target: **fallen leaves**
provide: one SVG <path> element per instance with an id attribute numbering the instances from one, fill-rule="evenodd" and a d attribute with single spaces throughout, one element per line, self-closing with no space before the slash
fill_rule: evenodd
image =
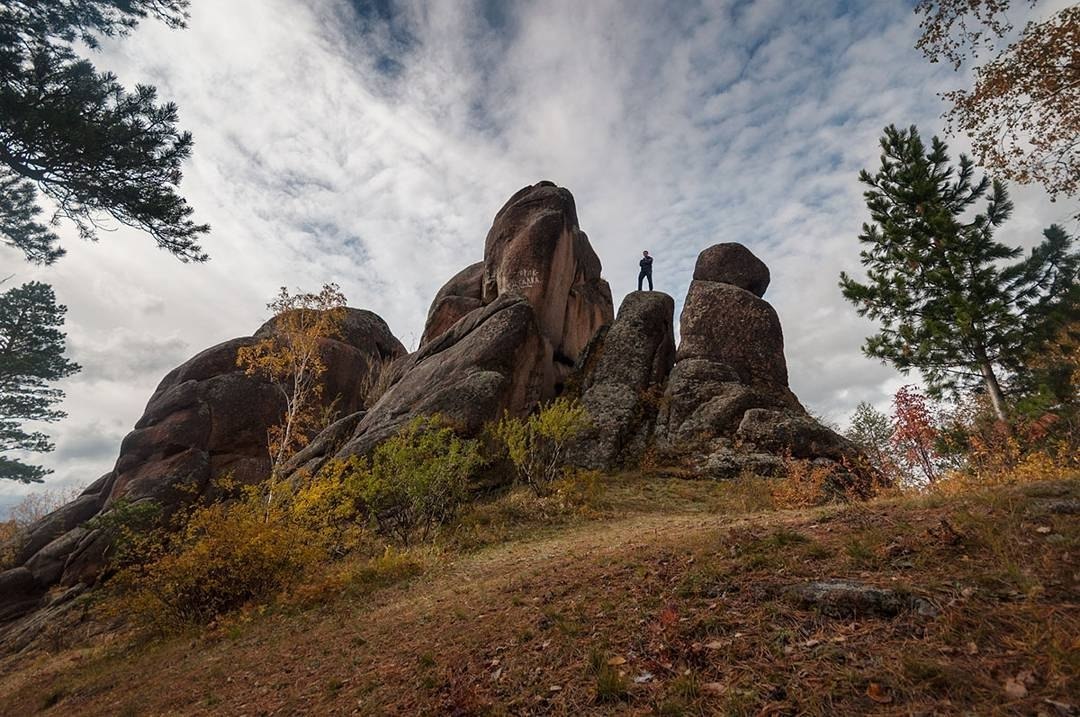
<path id="1" fill-rule="evenodd" d="M 870 699 L 879 704 L 888 704 L 894 701 L 892 697 L 880 683 L 874 682 L 870 682 L 865 693 Z"/>

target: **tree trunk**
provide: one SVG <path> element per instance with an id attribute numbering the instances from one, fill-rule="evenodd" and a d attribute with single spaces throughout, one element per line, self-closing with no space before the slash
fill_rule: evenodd
<path id="1" fill-rule="evenodd" d="M 998 419 L 1006 424 L 1008 420 L 1005 407 L 1005 402 L 1003 394 L 992 365 L 989 360 L 984 358 L 980 363 L 980 369 L 983 376 L 985 385 L 995 413 Z"/>

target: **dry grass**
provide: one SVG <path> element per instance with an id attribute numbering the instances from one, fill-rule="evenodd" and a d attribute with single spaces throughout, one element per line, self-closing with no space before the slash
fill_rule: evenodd
<path id="1" fill-rule="evenodd" d="M 1080 560 L 1080 481 L 1029 483 L 955 496 L 914 496 L 797 511 L 771 512 L 751 486 L 626 478 L 607 480 L 598 508 L 544 514 L 508 495 L 487 506 L 489 535 L 462 554 L 448 540 L 441 555 L 395 556 L 360 580 L 363 588 L 299 612 L 283 605 L 228 628 L 136 647 L 102 644 L 52 655 L 23 655 L 0 664 L 0 702 L 10 714 L 297 714 L 813 714 L 1054 714 L 1051 702 L 1080 705 L 1080 620 L 1076 608 Z M 791 583 L 839 576 L 908 592 L 934 605 L 934 616 L 906 612 L 894 618 L 837 619 L 787 603 L 781 591 Z M 722 509 L 733 496 L 757 512 L 734 515 Z"/>

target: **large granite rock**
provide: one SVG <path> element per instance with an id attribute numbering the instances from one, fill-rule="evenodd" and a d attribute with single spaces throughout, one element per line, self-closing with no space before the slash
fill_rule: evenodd
<path id="1" fill-rule="evenodd" d="M 677 352 L 677 361 L 666 384 L 653 443 L 661 462 L 714 478 L 732 478 L 741 474 L 776 475 L 783 473 L 787 457 L 829 462 L 842 475 L 860 463 L 858 450 L 853 444 L 811 418 L 789 388 L 781 325 L 774 309 L 761 297 L 769 282 L 768 268 L 746 248 L 737 244 L 719 244 L 701 252 L 680 319 L 681 343 Z"/>
<path id="2" fill-rule="evenodd" d="M 579 391 L 582 405 L 588 411 L 592 425 L 572 452 L 572 462 L 585 467 L 610 469 L 638 463 L 649 442 L 657 413 L 664 384 L 674 362 L 675 346 L 673 331 L 674 300 L 661 292 L 633 292 L 624 299 L 614 323 L 595 343 L 584 363 Z"/>
<path id="3" fill-rule="evenodd" d="M 439 290 L 431 304 L 420 343 L 421 348 L 442 334 L 460 319 L 472 311 L 483 306 L 483 290 L 484 262 L 480 261 L 467 267 L 454 276 Z"/>
<path id="4" fill-rule="evenodd" d="M 691 283 L 680 319 L 681 341 L 678 351 L 678 360 L 703 359 L 723 365 L 732 370 L 740 381 L 748 385 L 761 384 L 786 387 L 788 380 L 786 362 L 783 349 L 783 335 L 778 316 L 769 303 L 745 290 L 729 284 L 697 280 Z"/>
<path id="5" fill-rule="evenodd" d="M 615 320 L 610 289 L 601 276 L 601 264 L 579 224 L 571 192 L 545 181 L 517 191 L 497 214 L 485 242 L 483 261 L 466 267 L 443 286 L 431 304 L 419 349 L 409 356 L 377 315 L 350 309 L 341 336 L 319 346 L 326 366 L 323 395 L 342 417 L 319 434 L 284 467 L 293 480 L 302 480 L 335 456 L 365 455 L 414 418 L 439 414 L 464 435 L 473 436 L 506 412 L 523 416 L 554 396 L 567 393 L 579 397 L 594 424 L 571 456 L 577 464 L 605 469 L 632 468 L 649 455 L 651 464 L 677 466 L 694 475 L 722 478 L 748 473 L 767 475 L 783 472 L 787 455 L 849 468 L 857 463 L 857 448 L 809 416 L 789 389 L 782 333 L 777 313 L 762 297 L 769 283 L 768 268 L 739 244 L 720 244 L 701 253 L 680 319 L 681 345 L 675 350 L 672 298 L 657 292 L 633 292 L 626 297 Z M 168 511 L 197 496 L 213 497 L 214 478 L 228 474 L 242 482 L 257 482 L 269 473 L 265 431 L 280 419 L 284 402 L 278 390 L 260 378 L 245 375 L 236 365 L 236 351 L 276 331 L 273 319 L 252 336 L 228 341 L 200 353 L 164 377 L 135 428 L 123 441 L 116 466 L 76 499 L 29 529 L 13 570 L 0 573 L 0 624 L 34 609 L 34 615 L 0 627 L 0 647 L 28 645 L 43 624 L 67 616 L 79 593 L 101 573 L 109 537 L 88 521 L 121 501 L 155 501 Z M 372 369 L 391 366 L 377 394 L 368 395 Z"/>
<path id="6" fill-rule="evenodd" d="M 700 253 L 695 265 L 693 279 L 729 284 L 746 290 L 762 298 L 770 282 L 770 273 L 768 267 L 745 246 L 738 243 L 720 243 L 706 249 Z"/>
<path id="7" fill-rule="evenodd" d="M 387 391 L 360 419 L 348 439 L 335 441 L 335 450 L 303 456 L 303 463 L 293 467 L 315 472 L 332 456 L 365 455 L 416 417 L 439 415 L 463 435 L 477 435 L 487 422 L 497 419 L 505 411 L 520 414 L 535 406 L 549 383 L 552 369 L 549 350 L 541 334 L 531 305 L 522 295 L 510 293 L 499 296 L 491 303 L 467 315 L 448 330 L 400 362 L 395 368 L 395 378 Z"/>
<path id="8" fill-rule="evenodd" d="M 565 376 L 596 331 L 613 320 L 613 305 L 609 286 L 601 277 L 601 263 L 584 233 L 579 228 L 575 202 L 570 192 L 549 182 L 540 182 L 515 193 L 497 214 L 485 240 L 484 269 L 482 294 L 485 304 L 508 292 L 520 293 L 533 306 L 541 334 L 552 348 L 554 360 L 560 365 L 559 376 Z"/>
<path id="9" fill-rule="evenodd" d="M 237 350 L 274 333 L 276 320 L 270 320 L 252 336 L 230 340 L 201 352 L 165 376 L 151 397 L 143 415 L 122 442 L 115 468 L 86 489 L 78 498 L 30 526 L 16 556 L 17 568 L 0 574 L 0 621 L 33 606 L 51 586 L 93 582 L 101 571 L 110 540 L 104 532 L 87 526 L 87 520 L 109 510 L 119 499 L 127 502 L 154 501 L 167 514 L 189 500 L 213 494 L 213 479 L 227 475 L 240 482 L 253 483 L 268 477 L 267 429 L 279 421 L 285 407 L 280 391 L 260 376 L 247 376 L 236 364 Z M 328 369 L 322 377 L 326 407 L 336 399 L 335 410 L 356 413 L 364 404 L 369 367 L 402 357 L 407 352 L 379 316 L 368 311 L 348 309 L 338 338 L 322 340 L 319 351 Z"/>
<path id="10" fill-rule="evenodd" d="M 496 215 L 485 241 L 484 262 L 467 267 L 444 284 L 432 302 L 419 350 L 397 364 L 389 390 L 357 422 L 347 438 L 340 427 L 331 427 L 334 436 L 321 435 L 287 467 L 294 471 L 315 471 L 333 456 L 364 455 L 415 417 L 439 414 L 466 435 L 474 435 L 505 412 L 521 416 L 562 392 L 566 379 L 592 339 L 614 319 L 610 289 L 601 276 L 601 262 L 580 227 L 571 192 L 545 181 L 517 191 Z"/>

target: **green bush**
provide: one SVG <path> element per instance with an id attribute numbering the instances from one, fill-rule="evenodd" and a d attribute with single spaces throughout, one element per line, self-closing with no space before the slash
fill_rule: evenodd
<path id="1" fill-rule="evenodd" d="M 345 488 L 357 501 L 363 512 L 370 516 L 382 534 L 392 536 L 407 546 L 417 535 L 421 541 L 429 541 L 441 526 L 454 517 L 467 496 L 470 477 L 483 463 L 478 441 L 459 438 L 453 430 L 443 425 L 437 417 L 414 419 L 396 435 L 376 448 L 369 462 L 358 462 L 345 480 Z"/>
<path id="2" fill-rule="evenodd" d="M 588 413 L 577 401 L 560 397 L 525 419 L 507 415 L 493 427 L 493 433 L 504 446 L 520 480 L 529 486 L 539 497 L 550 492 L 552 484 L 563 475 L 566 450 L 572 443 L 590 424 Z"/>

